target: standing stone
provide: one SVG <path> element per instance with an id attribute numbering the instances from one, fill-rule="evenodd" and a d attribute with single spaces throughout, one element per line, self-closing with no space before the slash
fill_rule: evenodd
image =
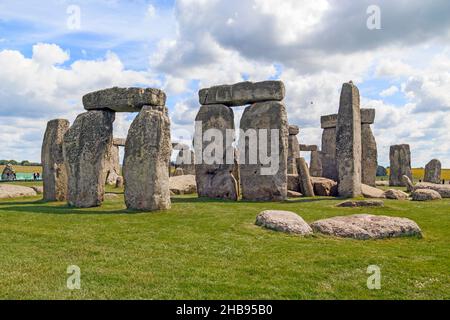
<path id="1" fill-rule="evenodd" d="M 300 179 L 300 189 L 304 196 L 309 197 L 315 197 L 313 185 L 311 180 L 311 176 L 310 176 L 308 167 L 304 158 L 298 158 L 296 161 Z"/>
<path id="2" fill-rule="evenodd" d="M 113 143 L 110 143 L 107 150 L 106 155 L 105 168 L 106 184 L 110 185 L 112 186 L 116 184 L 116 182 L 117 178 L 121 175 L 121 171 L 119 153 L 119 146 Z"/>
<path id="3" fill-rule="evenodd" d="M 242 192 L 244 200 L 263 201 L 281 201 L 287 199 L 287 169 L 288 147 L 288 124 L 286 110 L 284 103 L 276 101 L 266 101 L 268 102 L 256 103 L 246 108 L 241 119 L 240 127 L 242 131 L 239 141 L 240 151 L 240 171 Z M 261 160 L 261 153 L 273 159 L 276 163 L 264 164 Z M 250 163 L 249 154 L 250 150 L 258 155 L 255 163 Z M 257 141 L 246 137 L 252 130 L 256 130 Z M 258 150 L 266 134 L 267 150 Z M 278 136 L 278 141 L 272 141 L 271 137 L 272 129 Z M 272 144 L 277 145 L 276 149 L 272 149 Z"/>
<path id="4" fill-rule="evenodd" d="M 66 167 L 64 161 L 63 149 L 64 135 L 69 129 L 70 125 L 68 120 L 60 119 L 48 121 L 42 145 L 41 156 L 41 160 L 43 169 L 42 174 L 44 190 L 43 193 L 43 199 L 46 201 L 65 201 L 67 194 L 67 176 Z"/>
<path id="5" fill-rule="evenodd" d="M 14 169 L 12 165 L 11 164 L 7 164 L 4 169 L 2 173 L 2 180 L 7 181 L 13 181 L 15 178 L 15 174 L 16 174 Z"/>
<path id="6" fill-rule="evenodd" d="M 319 151 L 311 151 L 310 168 L 310 175 L 314 177 L 322 177 L 322 164 L 321 157 Z"/>
<path id="7" fill-rule="evenodd" d="M 201 129 L 201 137 L 196 135 L 194 143 L 196 152 L 197 164 L 195 165 L 197 189 L 199 197 L 204 197 L 218 199 L 225 199 L 237 201 L 239 196 L 237 182 L 233 175 L 234 163 L 234 151 L 228 151 L 233 150 L 232 141 L 227 141 L 227 131 L 234 134 L 234 113 L 232 109 L 224 105 L 209 105 L 207 106 L 201 106 L 196 118 L 196 122 L 201 123 L 201 127 L 195 129 L 197 130 Z M 219 139 L 209 142 L 204 141 L 205 133 L 214 133 L 214 130 L 222 135 L 222 140 Z M 204 159 L 205 149 L 207 150 L 206 155 L 213 155 L 208 152 L 212 148 L 216 150 L 220 154 L 214 154 L 218 159 Z M 227 159 L 227 151 L 231 153 L 231 159 Z"/>
<path id="8" fill-rule="evenodd" d="M 360 102 L 359 89 L 351 82 L 349 83 L 344 83 L 342 88 L 336 133 L 336 159 L 339 177 L 338 184 L 339 195 L 343 197 L 357 197 L 361 195 L 361 158 L 362 154 L 361 137 L 361 123 Z"/>
<path id="9" fill-rule="evenodd" d="M 90 111 L 79 115 L 64 137 L 63 149 L 68 177 L 68 193 L 67 200 L 69 205 L 81 208 L 100 206 L 104 198 L 104 190 L 106 178 L 105 173 L 105 168 L 107 153 L 113 138 L 113 123 L 115 119 L 115 113 L 108 111 Z"/>
<path id="10" fill-rule="evenodd" d="M 300 127 L 291 125 L 290 127 L 289 125 L 288 150 L 288 160 L 287 173 L 290 174 L 298 174 L 297 170 L 296 159 L 300 157 L 300 149 L 299 142 L 297 138 L 297 136 L 299 133 L 299 128 Z"/>
<path id="11" fill-rule="evenodd" d="M 433 159 L 426 165 L 425 170 L 424 178 L 424 182 L 434 183 L 437 184 L 441 184 L 441 163 L 438 159 Z"/>
<path id="12" fill-rule="evenodd" d="M 336 161 L 336 133 L 337 115 L 329 115 L 321 117 L 321 125 L 323 129 L 321 150 L 320 154 L 322 166 L 322 176 L 332 180 L 338 181 L 338 175 Z"/>
<path id="13" fill-rule="evenodd" d="M 362 157 L 361 167 L 362 169 L 362 183 L 371 186 L 375 186 L 377 169 L 378 165 L 377 158 L 377 146 L 376 141 L 371 129 L 370 124 L 363 123 L 361 126 Z"/>
<path id="14" fill-rule="evenodd" d="M 382 167 L 384 166 L 379 166 L 377 167 L 376 176 L 378 177 L 382 177 L 387 176 L 387 172 L 386 168 Z"/>
<path id="15" fill-rule="evenodd" d="M 405 186 L 405 185 L 402 179 L 403 175 L 407 176 L 412 181 L 411 161 L 411 157 L 410 146 L 407 144 L 403 144 L 401 145 L 394 145 L 390 147 L 390 171 L 389 182 L 390 186 Z"/>
<path id="16" fill-rule="evenodd" d="M 169 210 L 171 206 L 168 168 L 172 149 L 170 131 L 170 121 L 165 111 L 149 106 L 145 106 L 131 124 L 126 141 L 123 172 L 124 172 L 125 192 L 125 202 L 128 209 L 144 211 Z"/>

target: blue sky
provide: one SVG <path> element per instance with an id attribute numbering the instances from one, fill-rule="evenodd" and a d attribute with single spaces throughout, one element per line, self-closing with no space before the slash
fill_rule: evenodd
<path id="1" fill-rule="evenodd" d="M 300 143 L 321 145 L 320 115 L 337 112 L 341 84 L 352 79 L 360 88 L 362 107 L 376 107 L 377 117 L 373 127 L 379 147 L 379 163 L 388 165 L 388 151 L 390 144 L 411 143 L 413 166 L 423 166 L 434 157 L 440 159 L 445 167 L 450 167 L 450 73 L 450 20 L 450 7 L 447 1 L 359 1 L 343 0 L 338 3 L 327 0 L 287 0 L 280 2 L 273 0 L 203 0 L 155 1 L 151 0 L 43 1 L 20 1 L 2 0 L 0 4 L 0 136 L 3 142 L 0 158 L 39 161 L 42 136 L 47 120 L 64 117 L 71 121 L 82 111 L 81 96 L 87 92 L 113 86 L 145 86 L 163 88 L 167 93 L 174 137 L 188 140 L 198 106 L 197 90 L 205 86 L 249 80 L 282 79 L 287 87 L 286 103 L 290 123 L 301 126 Z M 367 26 L 367 8 L 374 4 L 380 8 L 381 29 L 370 30 Z M 115 136 L 124 136 L 134 115 L 118 115 L 115 126 Z"/>

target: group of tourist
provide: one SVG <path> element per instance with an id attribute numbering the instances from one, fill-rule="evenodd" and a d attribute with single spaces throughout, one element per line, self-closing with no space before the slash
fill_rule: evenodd
<path id="1" fill-rule="evenodd" d="M 39 180 L 40 180 L 41 175 L 40 174 L 39 172 L 35 172 L 34 174 L 33 172 L 33 180 L 36 180 L 34 181 Z"/>

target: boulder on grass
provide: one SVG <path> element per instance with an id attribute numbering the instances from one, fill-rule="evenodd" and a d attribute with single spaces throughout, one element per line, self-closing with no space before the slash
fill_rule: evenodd
<path id="1" fill-rule="evenodd" d="M 312 234 L 312 229 L 300 216 L 293 212 L 285 211 L 268 210 L 260 213 L 257 217 L 256 221 L 256 225 L 264 227 L 272 230 L 300 235 L 307 235 Z"/>
<path id="2" fill-rule="evenodd" d="M 181 175 L 183 176 L 178 176 L 170 177 L 169 182 L 169 187 L 171 192 L 176 195 L 193 194 L 197 192 L 196 180 L 195 175 Z"/>
<path id="3" fill-rule="evenodd" d="M 384 191 L 380 189 L 363 184 L 361 186 L 362 193 L 365 198 L 385 198 Z"/>
<path id="4" fill-rule="evenodd" d="M 0 199 L 13 198 L 25 197 L 29 197 L 36 196 L 37 195 L 36 191 L 31 188 L 22 186 L 5 184 L 0 184 Z"/>
<path id="5" fill-rule="evenodd" d="M 370 215 L 366 214 L 357 214 L 359 215 L 344 216 L 336 217 L 317 221 L 311 224 L 312 229 L 316 232 L 329 235 L 346 238 L 351 238 L 360 240 L 389 238 L 407 236 L 421 236 L 421 228 L 413 221 L 406 218 Z"/>
<path id="6" fill-rule="evenodd" d="M 42 186 L 31 186 L 32 189 L 38 194 L 43 194 L 44 190 L 44 187 Z"/>
<path id="7" fill-rule="evenodd" d="M 442 198 L 440 194 L 437 191 L 429 189 L 416 189 L 416 190 L 412 192 L 411 196 L 413 201 L 424 201 L 441 200 Z"/>
<path id="8" fill-rule="evenodd" d="M 315 195 L 318 196 L 330 196 L 334 197 L 338 195 L 338 185 L 336 181 L 327 178 L 319 177 L 311 177 L 311 181 L 313 185 Z"/>
<path id="9" fill-rule="evenodd" d="M 292 191 L 293 190 L 288 190 L 288 193 L 287 191 L 288 198 L 299 198 L 303 196 L 300 192 Z"/>
<path id="10" fill-rule="evenodd" d="M 408 198 L 408 194 L 400 190 L 394 189 L 390 189 L 386 191 L 385 190 L 384 194 L 387 199 L 400 200 L 407 200 Z"/>
<path id="11" fill-rule="evenodd" d="M 337 207 L 382 207 L 384 206 L 384 202 L 380 200 L 364 200 L 356 201 L 350 200 L 338 204 Z"/>

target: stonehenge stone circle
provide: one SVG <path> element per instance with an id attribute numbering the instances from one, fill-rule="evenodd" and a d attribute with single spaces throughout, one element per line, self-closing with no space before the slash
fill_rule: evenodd
<path id="1" fill-rule="evenodd" d="M 227 163 L 226 159 L 227 151 L 232 147 L 232 142 L 226 140 L 226 130 L 234 130 L 234 113 L 232 109 L 224 105 L 205 105 L 201 107 L 196 117 L 196 122 L 201 122 L 202 126 L 202 132 L 204 133 L 209 129 L 214 129 L 219 130 L 222 134 L 223 139 L 221 146 L 218 141 L 208 143 L 203 141 L 203 137 L 198 137 L 198 141 L 193 142 L 196 145 L 200 145 L 201 149 L 196 147 L 196 153 L 201 152 L 198 159 L 202 158 L 201 156 L 211 143 L 218 147 L 222 146 L 223 156 L 219 163 L 216 162 L 209 164 L 204 159 L 195 165 L 197 189 L 198 195 L 202 197 L 233 200 L 237 201 L 239 196 L 238 191 L 237 181 L 232 173 L 234 169 L 234 163 Z"/>
<path id="2" fill-rule="evenodd" d="M 105 173 L 105 165 L 108 148 L 113 139 L 112 133 L 113 129 L 113 123 L 115 119 L 115 113 L 110 111 L 89 111 L 79 115 L 64 136 L 63 150 L 68 178 L 68 189 L 67 200 L 69 205 L 81 208 L 100 206 L 104 198 L 104 190 L 106 178 Z"/>
<path id="3" fill-rule="evenodd" d="M 298 174 L 297 170 L 296 159 L 300 157 L 300 148 L 297 136 L 299 132 L 299 127 L 297 126 L 289 126 L 288 149 L 288 160 L 287 173 L 290 174 Z"/>
<path id="4" fill-rule="evenodd" d="M 172 147 L 171 143 L 170 128 L 170 121 L 165 111 L 151 106 L 145 106 L 131 124 L 126 141 L 124 163 L 123 167 L 125 187 L 125 202 L 128 209 L 147 211 L 165 210 L 171 207 L 169 184 L 168 164 L 170 160 Z"/>
<path id="5" fill-rule="evenodd" d="M 311 151 L 310 166 L 310 175 L 314 177 L 322 177 L 322 164 L 321 157 L 319 151 Z"/>
<path id="6" fill-rule="evenodd" d="M 424 181 L 425 182 L 440 184 L 441 182 L 441 163 L 438 159 L 433 159 L 425 166 Z"/>
<path id="7" fill-rule="evenodd" d="M 315 196 L 312 182 L 308 167 L 304 158 L 298 158 L 296 159 L 297 165 L 297 169 L 299 173 L 300 185 L 300 189 L 302 194 L 307 197 L 313 197 Z"/>
<path id="8" fill-rule="evenodd" d="M 241 119 L 240 126 L 244 133 L 250 129 L 257 129 L 258 143 L 262 138 L 263 133 L 258 129 L 267 129 L 267 155 L 277 156 L 278 160 L 276 171 L 269 174 L 263 174 L 265 170 L 269 170 L 270 165 L 263 165 L 259 156 L 256 164 L 252 164 L 247 161 L 240 163 L 240 175 L 243 199 L 257 201 L 279 201 L 287 199 L 287 169 L 288 147 L 288 123 L 286 109 L 284 103 L 276 101 L 269 101 L 256 103 L 246 108 Z M 250 140 L 240 136 L 240 144 L 245 144 L 240 150 L 245 150 L 245 156 L 247 157 L 251 148 L 255 147 L 254 145 L 250 146 Z M 271 129 L 278 129 L 278 150 L 272 150 Z M 275 164 L 271 164 L 273 169 Z"/>
<path id="9" fill-rule="evenodd" d="M 255 83 L 249 82 L 243 82 L 232 85 L 227 85 L 215 86 L 210 88 L 206 88 L 199 91 L 199 100 L 201 105 L 207 105 L 222 104 L 230 107 L 237 106 L 241 106 L 261 102 L 274 100 L 275 101 L 282 101 L 285 96 L 285 87 L 282 81 L 264 81 Z"/>
<path id="10" fill-rule="evenodd" d="M 389 182 L 390 186 L 405 186 L 401 176 L 406 175 L 412 181 L 411 160 L 411 154 L 409 145 L 405 144 L 400 145 L 394 145 L 390 147 L 390 169 Z"/>
<path id="11" fill-rule="evenodd" d="M 65 201 L 67 195 L 68 181 L 65 162 L 64 161 L 63 148 L 64 136 L 69 129 L 70 125 L 69 121 L 64 119 L 56 119 L 48 122 L 43 141 L 41 153 L 43 188 L 44 186 L 43 197 L 44 201 Z"/>
<path id="12" fill-rule="evenodd" d="M 143 106 L 149 105 L 150 106 L 165 106 L 166 100 L 166 94 L 162 91 L 158 89 L 148 88 L 121 88 L 115 87 L 86 94 L 83 98 L 83 105 L 86 110 L 109 110 L 117 112 L 139 112 Z"/>
<path id="13" fill-rule="evenodd" d="M 338 185 L 339 195 L 343 197 L 357 197 L 361 195 L 361 158 L 362 154 L 361 135 L 361 119 L 359 89 L 351 82 L 343 84 L 340 101 L 336 131 L 336 159 L 339 178 Z"/>

